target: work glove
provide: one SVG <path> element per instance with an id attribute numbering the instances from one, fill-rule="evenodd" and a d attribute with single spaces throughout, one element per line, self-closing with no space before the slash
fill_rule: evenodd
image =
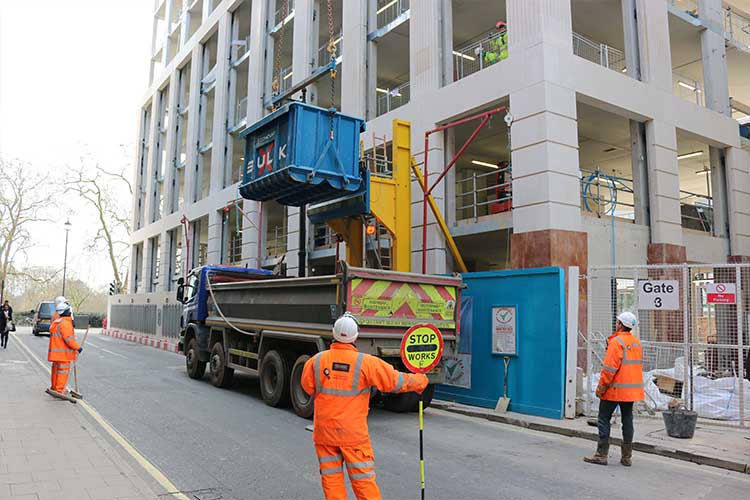
<path id="1" fill-rule="evenodd" d="M 604 395 L 607 389 L 605 386 L 599 385 L 596 390 L 596 396 L 601 399 Z"/>
<path id="2" fill-rule="evenodd" d="M 83 349 L 82 347 L 79 347 L 77 351 L 80 355 L 82 353 Z"/>
<path id="3" fill-rule="evenodd" d="M 429 382 L 428 378 L 423 374 L 416 374 L 415 376 L 417 379 L 417 384 L 415 390 L 418 394 L 421 394 L 426 388 Z"/>

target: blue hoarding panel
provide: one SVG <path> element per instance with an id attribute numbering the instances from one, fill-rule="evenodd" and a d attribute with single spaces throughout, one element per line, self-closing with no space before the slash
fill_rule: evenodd
<path id="1" fill-rule="evenodd" d="M 470 371 L 470 387 L 439 385 L 436 392 L 437 398 L 493 409 L 503 393 L 503 354 L 493 354 L 493 331 L 498 324 L 493 324 L 493 307 L 515 307 L 516 343 L 516 354 L 511 357 L 508 382 L 508 395 L 511 399 L 510 411 L 552 418 L 563 418 L 564 411 L 566 328 L 565 324 L 564 271 L 558 267 L 490 272 L 466 273 L 462 275 L 467 288 L 462 291 L 462 299 L 471 297 L 471 307 L 461 308 L 471 314 L 471 323 L 462 318 L 461 336 L 471 335 L 470 359 L 463 360 L 463 368 Z M 471 324 L 471 331 L 466 333 L 464 326 Z M 459 345 L 464 344 L 460 338 Z"/>
<path id="2" fill-rule="evenodd" d="M 275 200 L 282 204 L 296 206 L 327 201 L 366 189 L 367 177 L 360 172 L 360 155 L 359 138 L 364 128 L 363 120 L 327 110 L 299 102 L 294 102 L 286 105 L 243 131 L 241 137 L 245 138 L 245 158 L 240 193 L 244 198 L 261 201 Z M 334 139 L 330 138 L 331 118 L 333 122 Z"/>

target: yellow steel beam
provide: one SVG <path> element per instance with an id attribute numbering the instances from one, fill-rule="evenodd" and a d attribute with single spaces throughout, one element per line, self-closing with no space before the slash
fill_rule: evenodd
<path id="1" fill-rule="evenodd" d="M 439 226 L 442 231 L 449 249 L 460 272 L 468 272 L 466 265 L 462 258 L 454 240 L 436 202 L 431 194 L 427 198 L 428 203 Z M 426 189 L 423 174 L 413 159 L 411 159 L 411 168 L 415 175 L 424 193 Z"/>

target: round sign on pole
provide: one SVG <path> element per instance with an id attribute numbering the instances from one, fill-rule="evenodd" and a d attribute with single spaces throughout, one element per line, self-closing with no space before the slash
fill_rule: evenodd
<path id="1" fill-rule="evenodd" d="M 440 361 L 444 347 L 442 335 L 438 328 L 430 324 L 419 324 L 411 327 L 405 334 L 402 340 L 400 352 L 402 360 L 407 369 L 414 373 L 426 373 L 435 368 Z"/>

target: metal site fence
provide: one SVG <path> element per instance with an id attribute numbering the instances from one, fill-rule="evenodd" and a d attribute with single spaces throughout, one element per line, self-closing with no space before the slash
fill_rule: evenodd
<path id="1" fill-rule="evenodd" d="M 602 43 L 598 43 L 580 34 L 573 32 L 573 54 L 612 70 L 625 73 L 626 65 L 625 55 L 623 51 Z"/>
<path id="2" fill-rule="evenodd" d="M 750 321 L 750 265 L 717 264 L 696 266 L 687 265 L 591 267 L 583 278 L 587 286 L 588 312 L 584 328 L 580 330 L 578 365 L 582 373 L 582 390 L 579 396 L 585 415 L 595 415 L 599 406 L 595 393 L 606 350 L 608 336 L 615 330 L 616 316 L 623 311 L 632 311 L 640 321 L 633 332 L 643 346 L 643 368 L 645 401 L 636 405 L 637 413 L 644 415 L 656 415 L 676 400 L 697 413 L 703 421 L 743 426 L 750 423 L 750 375 L 748 325 Z"/>
<path id="3" fill-rule="evenodd" d="M 182 304 L 112 304 L 110 308 L 110 315 L 108 319 L 108 328 L 138 333 L 151 336 L 157 336 L 157 329 L 161 327 L 161 336 L 171 338 L 179 338 L 182 309 Z"/>

